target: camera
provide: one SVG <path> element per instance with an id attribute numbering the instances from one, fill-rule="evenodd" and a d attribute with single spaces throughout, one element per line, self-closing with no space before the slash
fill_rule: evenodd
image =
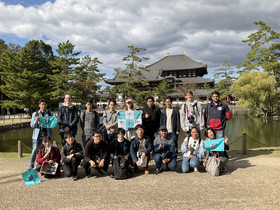
<path id="1" fill-rule="evenodd" d="M 191 122 L 191 124 L 194 123 L 194 116 L 193 115 L 190 115 L 188 116 L 187 117 L 188 120 L 190 124 Z"/>

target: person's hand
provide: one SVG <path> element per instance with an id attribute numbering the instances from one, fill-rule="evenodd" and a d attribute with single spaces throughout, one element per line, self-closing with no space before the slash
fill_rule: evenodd
<path id="1" fill-rule="evenodd" d="M 176 135 L 179 135 L 179 131 L 176 131 Z"/>
<path id="2" fill-rule="evenodd" d="M 100 168 L 104 167 L 105 159 L 102 159 L 99 165 L 99 169 Z"/>
<path id="3" fill-rule="evenodd" d="M 119 111 L 118 110 L 116 114 L 118 115 Z"/>
<path id="4" fill-rule="evenodd" d="M 70 161 L 74 155 L 73 153 L 72 155 L 70 155 L 67 157 Z"/>
<path id="5" fill-rule="evenodd" d="M 203 162 L 203 166 L 206 167 L 207 163 L 208 162 Z"/>
<path id="6" fill-rule="evenodd" d="M 142 114 L 143 114 L 143 110 L 140 110 Z"/>
<path id="7" fill-rule="evenodd" d="M 74 153 L 77 155 L 79 155 L 79 152 L 76 152 L 78 153 Z"/>
<path id="8" fill-rule="evenodd" d="M 226 145 L 228 141 L 228 137 L 226 136 L 225 135 L 224 140 L 224 141 Z"/>
<path id="9" fill-rule="evenodd" d="M 35 116 L 35 121 L 37 121 L 38 123 L 39 119 L 39 116 L 37 116 L 36 118 Z"/>
<path id="10" fill-rule="evenodd" d="M 70 131 L 69 130 L 69 127 L 65 127 L 64 130 L 66 132 Z"/>
<path id="11" fill-rule="evenodd" d="M 144 160 L 144 159 L 146 156 L 147 155 L 143 152 L 141 156 L 141 159 Z"/>
<path id="12" fill-rule="evenodd" d="M 139 161 L 137 161 L 136 164 L 137 166 L 141 166 L 142 163 Z"/>
<path id="13" fill-rule="evenodd" d="M 182 130 L 186 133 L 189 131 L 186 129 Z"/>
<path id="14" fill-rule="evenodd" d="M 145 115 L 145 118 L 149 118 L 149 114 L 147 112 Z"/>
<path id="15" fill-rule="evenodd" d="M 189 155 L 188 158 L 189 159 L 193 158 L 194 156 L 193 155 Z"/>
<path id="16" fill-rule="evenodd" d="M 162 141 L 160 141 L 159 148 L 160 149 L 162 149 L 163 145 L 162 146 Z"/>
<path id="17" fill-rule="evenodd" d="M 165 164 L 171 161 L 169 159 L 165 159 L 161 161 Z"/>
<path id="18" fill-rule="evenodd" d="M 113 133 L 115 133 L 115 129 L 114 128 L 110 128 L 110 131 Z"/>
<path id="19" fill-rule="evenodd" d="M 108 130 L 112 127 L 108 125 L 109 126 L 106 126 L 107 131 Z"/>
<path id="20" fill-rule="evenodd" d="M 49 164 L 52 164 L 54 161 L 53 160 L 49 160 Z"/>
<path id="21" fill-rule="evenodd" d="M 114 159 L 118 158 L 116 157 L 118 156 L 114 156 Z"/>
<path id="22" fill-rule="evenodd" d="M 188 142 L 186 140 L 185 145 L 185 147 L 188 148 Z"/>
<path id="23" fill-rule="evenodd" d="M 90 163 L 92 168 L 96 167 L 96 166 L 95 162 L 91 160 Z"/>
<path id="24" fill-rule="evenodd" d="M 47 159 L 49 157 L 50 153 L 46 153 L 43 158 L 43 159 Z"/>
<path id="25" fill-rule="evenodd" d="M 128 157 L 126 156 L 123 157 L 127 160 L 128 160 Z"/>

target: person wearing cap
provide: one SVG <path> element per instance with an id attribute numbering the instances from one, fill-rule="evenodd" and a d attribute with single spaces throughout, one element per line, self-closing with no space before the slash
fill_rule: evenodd
<path id="1" fill-rule="evenodd" d="M 134 128 L 128 128 L 125 133 L 125 139 L 129 140 L 129 141 L 136 135 L 135 130 Z M 134 111 L 133 102 L 131 99 L 127 99 L 126 102 L 126 104 L 124 110 L 127 111 Z"/>
<path id="2" fill-rule="evenodd" d="M 159 133 L 160 135 L 155 138 L 154 143 L 154 153 L 155 151 L 154 160 L 157 166 L 156 170 L 156 174 L 161 173 L 162 171 L 162 164 L 166 164 L 166 170 L 178 168 L 177 167 L 177 162 L 175 157 L 176 153 L 175 148 L 175 143 L 171 136 L 167 135 L 168 131 L 166 126 L 162 125 L 159 129 Z"/>

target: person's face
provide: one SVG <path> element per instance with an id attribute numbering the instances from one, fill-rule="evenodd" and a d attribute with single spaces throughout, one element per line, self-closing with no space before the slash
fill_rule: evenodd
<path id="1" fill-rule="evenodd" d="M 217 94 L 213 94 L 212 97 L 213 102 L 215 102 L 215 103 L 219 101 L 219 95 Z"/>
<path id="2" fill-rule="evenodd" d="M 129 109 L 130 107 L 130 110 L 132 106 L 132 102 L 130 101 L 126 103 Z"/>
<path id="3" fill-rule="evenodd" d="M 197 139 L 198 135 L 198 133 L 196 129 L 192 129 L 191 131 L 191 135 L 193 139 Z"/>
<path id="4" fill-rule="evenodd" d="M 215 138 L 214 137 L 214 133 L 210 130 L 208 130 L 208 137 L 211 139 Z"/>
<path id="5" fill-rule="evenodd" d="M 102 134 L 94 134 L 93 138 L 94 140 L 95 145 L 96 144 L 100 144 L 100 143 L 102 139 Z"/>
<path id="6" fill-rule="evenodd" d="M 160 130 L 159 133 L 162 139 L 165 139 L 167 135 L 167 133 L 168 133 L 166 129 L 162 129 L 164 130 Z"/>
<path id="7" fill-rule="evenodd" d="M 64 99 L 67 104 L 70 104 L 72 101 L 72 99 L 70 95 L 65 95 L 65 98 Z"/>
<path id="8" fill-rule="evenodd" d="M 119 140 L 122 141 L 124 138 L 124 134 L 121 132 L 120 131 L 117 135 Z"/>
<path id="9" fill-rule="evenodd" d="M 115 106 L 116 106 L 114 102 L 110 102 L 109 107 L 110 110 L 113 111 L 115 110 Z"/>
<path id="10" fill-rule="evenodd" d="M 151 107 L 154 105 L 154 101 L 152 99 L 148 99 L 147 104 L 150 108 Z"/>
<path id="11" fill-rule="evenodd" d="M 165 105 L 169 108 L 173 107 L 172 106 L 172 101 L 171 103 L 170 99 L 166 99 L 165 101 Z"/>
<path id="12" fill-rule="evenodd" d="M 142 137 L 144 133 L 145 132 L 143 128 L 139 128 L 135 131 L 138 136 L 138 137 Z"/>
<path id="13" fill-rule="evenodd" d="M 49 140 L 42 142 L 45 147 L 48 148 L 50 147 L 51 143 L 51 141 Z"/>
<path id="14" fill-rule="evenodd" d="M 91 110 L 93 106 L 93 104 L 88 102 L 85 104 L 85 105 L 88 110 Z"/>
<path id="15" fill-rule="evenodd" d="M 68 144 L 71 145 L 73 144 L 75 139 L 74 136 L 69 136 L 65 139 Z"/>
<path id="16" fill-rule="evenodd" d="M 44 112 L 46 111 L 47 107 L 47 103 L 45 102 L 41 102 L 39 105 L 41 111 Z"/>
<path id="17" fill-rule="evenodd" d="M 193 95 L 188 93 L 186 96 L 186 98 L 188 101 L 192 101 L 193 99 Z"/>

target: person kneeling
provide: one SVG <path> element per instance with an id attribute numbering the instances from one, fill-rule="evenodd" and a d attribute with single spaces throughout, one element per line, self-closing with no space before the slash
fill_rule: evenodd
<path id="1" fill-rule="evenodd" d="M 138 170 L 138 166 L 141 166 L 143 163 L 144 165 L 144 172 L 145 174 L 149 174 L 148 165 L 150 158 L 150 152 L 151 152 L 153 148 L 151 140 L 149 136 L 144 135 L 145 129 L 144 125 L 140 124 L 139 124 L 135 126 L 135 128 L 136 136 L 131 140 L 130 145 L 130 154 L 132 159 L 131 164 L 133 167 L 134 165 L 134 170 Z"/>
<path id="2" fill-rule="evenodd" d="M 189 168 L 190 166 L 193 167 L 195 172 L 198 171 L 197 166 L 199 162 L 199 157 L 203 156 L 203 142 L 198 136 L 199 130 L 195 127 L 194 126 L 191 130 L 191 136 L 185 138 L 183 144 L 181 145 L 181 149 L 183 154 L 182 171 L 184 173 L 185 173 L 189 172 Z"/>
<path id="3" fill-rule="evenodd" d="M 48 136 L 44 136 L 42 139 L 43 148 L 39 149 L 37 156 L 37 163 L 36 170 L 39 171 L 40 171 L 41 168 L 41 173 L 43 176 L 44 174 L 46 178 L 49 178 L 61 175 L 60 166 L 61 155 L 57 146 L 58 145 L 53 145 L 51 142 L 51 138 Z M 47 171 L 51 173 L 45 173 L 42 167 L 41 166 L 45 163 L 43 162 L 48 162 L 50 165 L 50 167 L 44 169 L 49 170 Z M 53 163 L 57 163 L 58 164 L 57 167 L 56 166 L 55 168 Z M 50 174 L 55 171 L 56 169 L 56 173 L 52 175 Z"/>
<path id="4" fill-rule="evenodd" d="M 85 150 L 84 161 L 83 159 L 82 165 L 85 169 L 86 177 L 89 178 L 91 177 L 91 168 L 93 168 L 97 171 L 99 175 L 103 175 L 103 173 L 101 169 L 106 172 L 107 172 L 109 163 L 110 161 L 108 154 L 108 148 L 107 143 L 103 140 L 102 139 L 102 131 L 99 129 L 95 129 L 93 132 L 93 139 L 92 139 L 86 143 Z"/>
<path id="5" fill-rule="evenodd" d="M 71 131 L 69 132 L 65 132 L 64 134 L 64 138 L 66 142 L 66 143 L 62 148 L 61 155 L 62 163 L 64 174 L 67 177 L 73 176 L 72 180 L 74 181 L 78 180 L 78 176 L 77 171 L 78 171 L 78 167 L 80 163 L 83 158 L 83 149 L 81 145 L 82 144 L 77 143 L 75 139 L 74 135 Z"/>
<path id="6" fill-rule="evenodd" d="M 165 164 L 166 164 L 166 168 L 167 170 L 171 169 L 175 169 L 177 166 L 177 162 L 175 156 L 175 143 L 173 139 L 167 135 L 168 132 L 166 126 L 162 125 L 159 129 L 159 132 L 160 136 L 157 136 L 155 140 L 154 141 L 154 152 L 156 153 L 154 156 L 154 160 L 157 166 L 156 173 L 157 174 L 162 172 L 162 165 Z"/>

